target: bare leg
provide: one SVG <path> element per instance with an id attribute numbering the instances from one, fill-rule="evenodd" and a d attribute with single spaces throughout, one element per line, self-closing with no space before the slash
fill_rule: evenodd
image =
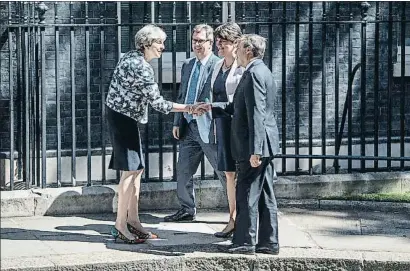
<path id="1" fill-rule="evenodd" d="M 135 176 L 134 180 L 133 193 L 130 199 L 128 207 L 128 218 L 127 222 L 131 225 L 136 228 L 143 233 L 148 233 L 143 227 L 140 221 L 139 216 L 139 200 L 140 188 L 141 178 L 143 171 L 144 170 L 140 170 Z"/>
<path id="2" fill-rule="evenodd" d="M 123 171 L 121 175 L 121 179 L 118 188 L 118 203 L 117 216 L 115 225 L 116 229 L 122 233 L 126 237 L 129 239 L 133 239 L 135 238 L 129 231 L 127 227 L 127 211 L 129 202 L 132 195 L 134 184 L 133 180 L 138 171 Z"/>
<path id="3" fill-rule="evenodd" d="M 236 215 L 236 203 L 235 192 L 236 194 L 235 172 L 225 172 L 227 183 L 227 195 L 228 199 L 229 207 L 230 220 L 229 220 L 228 224 L 224 230 L 224 232 L 231 231 L 229 230 L 233 229 Z"/>

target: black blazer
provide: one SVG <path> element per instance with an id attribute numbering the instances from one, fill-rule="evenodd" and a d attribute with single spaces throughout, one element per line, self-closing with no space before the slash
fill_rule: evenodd
<path id="1" fill-rule="evenodd" d="M 220 58 L 219 58 L 212 53 L 205 66 L 204 74 L 200 82 L 200 86 L 198 96 L 196 102 L 204 102 L 210 98 L 211 82 L 211 76 L 215 65 Z M 178 103 L 184 104 L 185 102 L 188 86 L 189 81 L 192 70 L 196 60 L 196 57 L 185 60 L 181 69 L 181 80 L 178 97 L 176 101 Z M 180 128 L 180 139 L 184 138 L 186 130 L 188 124 L 182 113 L 179 112 L 174 114 L 174 121 L 173 125 Z M 210 142 L 214 142 L 213 135 L 213 127 L 211 127 L 210 136 Z"/>
<path id="2" fill-rule="evenodd" d="M 244 73 L 234 95 L 233 102 L 222 106 L 224 110 L 232 115 L 231 141 L 232 155 L 235 160 L 240 161 L 244 161 L 249 160 L 252 154 L 260 155 L 263 157 L 272 157 L 279 152 L 279 134 L 276 120 L 275 107 L 274 105 L 276 97 L 276 85 L 274 81 L 273 75 L 267 66 L 260 59 L 256 59 Z M 222 109 L 213 108 L 214 112 Z"/>

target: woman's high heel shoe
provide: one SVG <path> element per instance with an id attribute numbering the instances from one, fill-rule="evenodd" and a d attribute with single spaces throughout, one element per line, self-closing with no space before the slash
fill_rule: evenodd
<path id="1" fill-rule="evenodd" d="M 129 239 L 118 230 L 114 227 L 111 230 L 111 234 L 114 238 L 116 243 L 118 238 L 122 240 L 124 242 L 128 244 L 140 244 L 145 242 L 147 240 L 143 239 L 139 239 L 137 236 L 135 239 Z"/>
<path id="2" fill-rule="evenodd" d="M 130 224 L 128 223 L 127 222 L 128 229 L 131 233 L 135 235 L 140 239 L 145 239 L 143 240 L 150 239 L 158 239 L 159 237 L 158 235 L 151 232 L 145 233 L 144 233 L 140 231 L 136 228 Z"/>
<path id="3" fill-rule="evenodd" d="M 232 228 L 232 229 L 226 232 L 223 231 L 214 233 L 214 236 L 218 238 L 228 238 L 232 236 L 235 230 L 235 228 Z"/>

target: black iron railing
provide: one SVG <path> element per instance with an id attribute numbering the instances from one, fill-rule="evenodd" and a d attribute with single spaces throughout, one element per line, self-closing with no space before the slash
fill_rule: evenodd
<path id="1" fill-rule="evenodd" d="M 410 8 L 406 3 L 380 2 L 319 3 L 267 2 L 155 2 L 124 3 L 92 2 L 61 2 L 3 2 L 3 17 L 7 16 L 5 32 L 1 33 L 1 48 L 9 47 L 1 52 L 2 63 L 8 55 L 8 65 L 1 65 L 2 72 L 8 70 L 7 82 L 0 82 L 0 86 L 7 84 L 9 96 L 7 101 L 8 115 L 4 114 L 0 120 L 7 124 L 7 132 L 1 134 L 8 146 L 0 145 L 1 159 L 9 161 L 9 174 L 4 186 L 13 191 L 16 180 L 23 180 L 25 188 L 102 183 L 109 183 L 106 160 L 111 152 L 107 137 L 104 102 L 111 72 L 123 52 L 133 48 L 133 34 L 146 23 L 155 23 L 163 27 L 168 34 L 167 50 L 170 54 L 170 70 L 166 69 L 167 60 L 164 55 L 157 63 L 157 74 L 159 87 L 169 99 L 175 100 L 178 92 L 178 52 L 185 53 L 186 59 L 191 56 L 191 29 L 195 24 L 206 22 L 216 27 L 224 20 L 237 22 L 246 33 L 258 33 L 269 39 L 265 59 L 278 82 L 279 95 L 277 116 L 281 124 L 281 154 L 277 155 L 280 174 L 309 174 L 333 172 L 327 163 L 333 161 L 334 173 L 359 171 L 398 170 L 409 170 L 410 143 L 409 78 L 406 72 L 406 53 L 405 42 L 408 31 Z M 168 137 L 171 118 L 151 112 L 152 121 L 143 129 L 146 158 L 145 181 L 172 179 L 176 175 L 177 143 Z M 55 176 L 47 176 L 50 158 L 55 158 Z M 393 70 L 396 61 L 401 63 L 400 76 L 394 77 Z M 85 178 L 78 179 L 78 169 L 86 162 Z M 172 169 L 171 177 L 164 175 L 164 164 L 169 164 Z M 207 178 L 205 165 L 202 161 L 200 178 Z M 63 178 L 63 171 L 70 166 L 69 181 Z M 340 100 L 344 100 L 343 112 L 339 121 Z M 171 73 L 171 83 L 164 81 L 165 73 Z M 172 162 L 166 161 L 165 153 L 171 153 Z M 61 161 L 67 156 L 71 158 L 68 164 Z M 394 59 L 397 54 L 400 43 L 400 59 Z M 391 161 L 400 161 L 399 165 L 393 166 Z M 358 166 L 353 166 L 353 161 L 361 161 Z M 158 155 L 152 166 L 153 155 Z M 374 161 L 370 167 L 365 161 Z M 79 61 L 79 51 L 84 52 Z"/>

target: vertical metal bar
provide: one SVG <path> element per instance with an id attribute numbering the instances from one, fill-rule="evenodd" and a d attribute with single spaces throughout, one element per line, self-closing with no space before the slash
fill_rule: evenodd
<path id="1" fill-rule="evenodd" d="M 322 20 L 323 21 L 322 28 L 322 90 L 321 97 L 322 95 L 321 105 L 322 125 L 321 129 L 322 141 L 321 146 L 322 144 L 322 155 L 326 155 L 326 79 L 327 81 L 326 74 L 326 31 L 327 27 L 326 22 L 327 18 L 326 17 L 326 2 L 323 2 L 322 7 L 323 11 Z M 326 174 L 326 159 L 322 159 L 322 174 Z"/>
<path id="2" fill-rule="evenodd" d="M 40 104 L 40 79 L 41 81 L 39 70 L 40 72 L 40 64 L 39 62 L 40 56 L 39 35 L 40 37 L 39 19 L 38 12 L 35 12 L 34 18 L 35 22 L 35 28 L 34 39 L 36 56 L 35 57 L 35 63 L 36 85 L 36 89 L 34 97 L 35 111 L 34 109 L 35 135 L 35 160 L 36 174 L 35 178 L 37 186 L 40 187 L 41 185 L 41 160 L 40 153 L 41 145 L 40 122 L 40 109 L 41 111 Z"/>
<path id="3" fill-rule="evenodd" d="M 144 181 L 147 182 L 149 181 L 149 143 L 150 137 L 149 124 L 148 122 L 145 126 L 145 133 L 144 138 L 145 144 L 144 148 L 145 150 L 145 174 Z M 144 13 L 147 14 L 148 14 L 148 5 L 144 5 Z M 147 16 L 145 17 L 144 18 L 144 23 L 148 23 L 148 21 L 149 17 Z M 155 20 L 155 14 L 154 12 L 153 17 Z M 154 4 L 154 9 L 155 7 L 155 2 Z"/>
<path id="4" fill-rule="evenodd" d="M 17 28 L 16 45 L 17 68 L 16 72 L 17 78 L 17 130 L 17 142 L 16 146 L 18 154 L 17 161 L 17 176 L 18 180 L 22 180 L 23 158 L 23 123 L 24 102 L 23 97 L 23 73 L 22 75 L 23 67 L 22 42 L 22 30 L 21 26 Z M 22 24 L 22 18 L 20 17 L 21 11 L 21 1 L 16 4 L 16 13 L 17 23 Z"/>
<path id="5" fill-rule="evenodd" d="M 42 150 L 41 151 L 42 179 L 41 188 L 45 188 L 47 184 L 46 185 L 47 178 L 46 174 L 47 166 L 47 144 L 46 146 L 47 138 L 46 126 L 47 112 L 47 95 L 45 79 L 45 49 L 46 51 L 45 44 L 45 27 L 40 27 L 40 32 L 41 61 L 41 122 L 42 126 L 41 131 L 41 146 Z"/>
<path id="6" fill-rule="evenodd" d="M 406 2 L 402 2 L 401 26 L 401 75 L 400 110 L 400 157 L 404 157 L 405 155 L 405 100 L 406 96 L 405 95 L 406 88 L 405 83 L 405 54 L 406 54 L 405 50 L 406 46 L 405 42 L 406 24 Z M 400 160 L 400 169 L 404 171 L 404 160 Z"/>
<path id="7" fill-rule="evenodd" d="M 36 80 L 35 85 L 35 92 L 33 100 L 34 108 L 34 118 L 33 123 L 34 121 L 35 147 L 35 154 L 34 158 L 35 162 L 35 178 L 36 186 L 40 187 L 41 178 L 40 173 L 41 175 L 40 169 L 41 165 L 40 154 L 41 141 L 40 136 L 40 79 L 39 73 L 40 65 L 39 61 L 40 57 L 39 34 L 39 18 L 38 13 L 35 8 L 34 13 L 34 24 L 35 22 L 34 37 L 35 52 L 34 63 L 34 72 Z"/>
<path id="8" fill-rule="evenodd" d="M 348 156 L 351 157 L 352 155 L 352 100 L 352 83 L 349 83 L 348 86 L 348 141 Z M 353 27 L 353 23 L 349 23 L 348 45 L 348 72 L 349 78 L 352 77 L 352 60 L 353 50 L 352 43 Z M 352 3 L 350 1 L 349 6 L 349 21 L 353 21 Z M 352 173 L 352 159 L 348 158 L 348 173 Z"/>
<path id="9" fill-rule="evenodd" d="M 76 175 L 76 105 L 75 107 L 76 101 L 76 97 L 75 74 L 75 38 L 74 27 L 70 27 L 70 65 L 71 87 L 71 110 L 72 138 L 72 142 L 71 165 L 71 176 L 72 186 L 76 186 L 77 182 Z M 73 7 L 74 3 L 70 1 L 70 23 L 74 25 Z"/>
<path id="10" fill-rule="evenodd" d="M 313 155 L 313 4 L 311 1 L 309 4 L 309 43 L 308 41 L 309 45 L 308 44 L 309 50 L 309 87 L 308 85 L 309 91 L 309 102 L 308 100 L 309 106 L 309 119 L 308 123 L 309 127 L 308 128 L 309 139 L 308 147 L 309 151 L 309 155 Z M 313 174 L 313 162 L 312 158 L 309 158 L 309 166 L 308 166 L 310 175 L 311 174 Z"/>
<path id="11" fill-rule="evenodd" d="M 334 110 L 335 118 L 334 122 L 335 144 L 334 143 L 335 150 L 335 154 L 339 155 L 336 150 L 339 140 L 338 136 L 339 126 L 339 56 L 340 50 L 339 46 L 340 40 L 340 24 L 338 21 L 335 26 L 336 26 L 335 41 L 335 105 Z M 340 2 L 336 2 L 336 20 L 339 21 L 340 19 Z M 339 173 L 339 162 L 337 158 L 334 161 L 335 174 Z"/>
<path id="12" fill-rule="evenodd" d="M 149 143 L 150 137 L 149 124 L 148 122 L 145 126 L 145 133 L 144 138 L 145 144 L 144 148 L 145 150 L 145 174 L 144 181 L 147 182 L 149 181 Z M 148 6 L 146 5 L 144 5 L 144 13 L 147 14 L 148 14 Z M 148 23 L 149 17 L 147 16 L 145 17 L 144 18 L 144 23 Z M 151 16 L 155 19 L 155 13 Z M 155 9 L 155 3 L 153 3 L 154 7 Z"/>
<path id="13" fill-rule="evenodd" d="M 14 77 L 13 70 L 14 72 L 13 57 L 13 39 L 12 28 L 8 27 L 8 36 L 9 58 L 9 87 L 10 103 L 9 107 L 10 123 L 10 190 L 14 190 L 14 179 L 15 173 L 14 175 L 15 170 L 14 165 L 14 154 L 15 150 L 14 147 L 15 143 L 14 138 L 14 110 Z M 8 4 L 8 24 L 10 25 L 12 24 L 11 1 Z"/>
<path id="14" fill-rule="evenodd" d="M 299 146 L 300 148 L 299 139 L 299 132 L 300 112 L 299 108 L 300 104 L 299 98 L 300 92 L 300 79 L 299 74 L 300 70 L 299 51 L 299 31 L 300 23 L 299 25 L 300 19 L 300 3 L 296 2 L 295 35 L 295 154 L 299 156 Z M 299 172 L 300 169 L 299 158 L 295 158 L 295 172 Z"/>
<path id="15" fill-rule="evenodd" d="M 255 23 L 256 21 L 255 30 L 255 34 L 259 34 L 260 30 L 259 23 L 258 25 L 259 21 L 259 3 L 257 2 L 255 2 Z M 271 41 L 270 39 L 269 42 Z"/>
<path id="16" fill-rule="evenodd" d="M 227 18 L 227 22 L 232 22 L 232 4 L 233 3 L 229 2 L 227 4 L 227 12 L 228 16 Z"/>
<path id="17" fill-rule="evenodd" d="M 55 77 L 56 99 L 56 118 L 57 124 L 56 122 L 57 128 L 57 187 L 61 187 L 61 111 L 60 102 L 61 104 L 60 98 L 61 94 L 60 93 L 60 76 L 59 69 L 60 65 L 59 52 L 59 28 L 57 25 L 55 28 Z M 55 16 L 55 24 L 59 23 L 58 22 L 58 2 L 55 2 L 54 6 Z"/>
<path id="18" fill-rule="evenodd" d="M 121 24 L 122 20 L 121 15 L 121 2 L 117 2 L 116 9 L 116 13 L 117 33 L 117 57 L 118 61 L 120 60 L 121 56 L 121 32 Z M 147 177 L 148 175 L 149 177 L 149 164 L 146 163 L 145 173 Z M 116 172 L 117 179 L 120 180 L 120 172 L 118 169 Z M 146 151 L 146 162 L 147 160 L 148 154 Z"/>
<path id="19" fill-rule="evenodd" d="M 187 24 L 187 35 L 186 54 L 186 58 L 190 58 L 192 48 L 191 47 L 191 37 L 192 33 L 191 18 L 191 1 L 187 1 L 186 4 L 186 10 L 187 14 L 186 18 Z"/>
<path id="20" fill-rule="evenodd" d="M 133 26 L 134 25 L 129 25 L 128 37 L 129 43 L 129 50 L 132 50 L 133 48 Z M 132 24 L 131 23 L 133 22 L 133 2 L 131 1 L 128 3 L 129 9 L 128 23 Z"/>
<path id="21" fill-rule="evenodd" d="M 286 2 L 283 2 L 282 5 L 283 12 L 282 13 L 282 96 L 282 134 L 282 155 L 286 155 L 287 152 L 286 147 L 286 138 L 287 134 L 286 129 L 287 128 L 286 123 L 286 112 L 287 108 L 286 103 L 287 103 L 286 80 L 287 79 L 286 60 L 287 55 L 286 48 L 287 48 L 286 43 L 286 33 L 287 35 L 286 28 L 287 24 L 286 23 L 286 10 L 287 12 Z M 286 158 L 282 158 L 282 175 L 286 174 Z"/>
<path id="22" fill-rule="evenodd" d="M 177 40 L 176 33 L 177 35 L 176 26 L 176 3 L 177 2 L 173 1 L 172 12 L 172 24 L 173 22 L 172 31 L 172 48 L 171 46 L 172 52 L 172 87 L 173 101 L 176 101 L 178 94 L 176 83 L 176 44 Z M 175 140 L 173 140 L 173 180 L 176 180 L 177 154 L 177 144 Z"/>
<path id="23" fill-rule="evenodd" d="M 30 125 L 31 129 L 30 133 L 31 149 L 31 185 L 36 185 L 36 146 L 35 142 L 36 136 L 36 128 L 35 124 L 36 116 L 35 105 L 36 85 L 36 75 L 35 62 L 36 52 L 35 33 L 35 29 L 34 22 L 35 24 L 34 9 L 34 3 L 30 3 L 30 24 L 31 24 L 29 37 L 30 36 L 30 68 Z"/>
<path id="24" fill-rule="evenodd" d="M 90 83 L 91 85 L 90 78 L 90 36 L 89 29 L 88 2 L 85 2 L 85 25 L 86 23 L 85 32 L 85 44 L 86 66 L 86 100 L 87 106 L 86 104 L 87 116 L 87 186 L 92 186 L 91 175 L 91 100 Z"/>
<path id="25" fill-rule="evenodd" d="M 392 2 L 388 2 L 388 9 L 389 13 L 388 18 L 389 22 L 388 23 L 388 94 L 387 123 L 387 157 L 391 157 L 391 146 L 392 124 L 392 103 L 393 73 L 393 61 L 392 57 L 393 51 L 393 11 Z M 387 160 L 387 167 L 390 172 L 391 169 L 391 160 Z"/>
<path id="26" fill-rule="evenodd" d="M 106 124 L 105 117 L 106 119 L 105 96 L 104 77 L 103 72 L 104 74 L 105 56 L 105 40 L 104 17 L 104 2 L 100 2 L 99 6 L 100 12 L 100 25 L 101 23 L 100 32 L 100 80 L 101 102 L 101 131 L 102 157 L 101 161 L 102 161 L 101 167 L 102 171 L 102 184 L 104 185 L 106 182 Z"/>
<path id="27" fill-rule="evenodd" d="M 200 17 L 200 21 L 201 23 L 205 23 L 204 7 L 204 3 L 202 0 L 200 3 L 200 14 L 201 12 Z"/>
<path id="28" fill-rule="evenodd" d="M 24 159 L 24 164 L 23 179 L 25 182 L 25 188 L 29 189 L 31 185 L 30 164 L 30 129 L 29 98 L 29 49 L 28 44 L 29 46 L 28 25 L 28 17 L 26 13 L 28 11 L 26 2 L 24 2 L 22 11 L 24 16 L 24 37 L 23 41 L 24 47 L 24 59 L 23 61 L 24 65 L 23 69 L 24 83 Z"/>
<path id="29" fill-rule="evenodd" d="M 269 67 L 272 72 L 273 70 L 273 3 L 271 2 L 269 2 L 269 14 L 268 37 L 268 42 L 269 60 Z"/>
<path id="30" fill-rule="evenodd" d="M 163 182 L 163 128 L 164 130 L 163 123 L 163 114 L 158 112 L 158 126 L 159 130 L 158 139 L 159 150 L 158 148 L 159 154 L 158 158 L 159 166 L 158 164 L 159 176 L 159 180 Z M 161 56 L 158 60 L 158 84 L 160 92 L 162 93 L 163 88 L 162 83 L 162 78 L 163 74 L 162 67 L 162 54 Z M 162 23 L 161 8 L 162 3 L 158 2 L 157 6 L 158 6 L 157 10 L 158 22 L 160 24 Z"/>
<path id="31" fill-rule="evenodd" d="M 365 141 L 366 129 L 365 125 L 366 111 L 366 35 L 367 21 L 366 23 L 367 17 L 367 5 L 371 6 L 365 1 L 362 5 L 363 12 L 362 12 L 361 35 L 361 108 L 360 113 L 361 111 L 360 118 L 361 134 L 360 138 L 361 138 L 360 150 L 361 156 L 365 156 L 365 146 L 366 142 Z M 365 160 L 361 158 L 360 162 L 361 166 L 361 171 L 364 172 L 365 170 Z"/>
<path id="32" fill-rule="evenodd" d="M 242 11 L 241 18 L 241 22 L 244 24 L 241 24 L 242 33 L 245 34 L 246 25 L 244 23 L 246 20 L 246 8 L 245 6 L 246 2 L 244 1 L 242 1 L 241 10 Z"/>
<path id="33" fill-rule="evenodd" d="M 378 145 L 379 139 L 379 62 L 380 42 L 379 44 L 380 36 L 379 29 L 380 11 L 379 2 L 376 2 L 376 15 L 375 20 L 376 18 L 375 29 L 375 54 L 374 77 L 374 90 L 375 94 L 374 99 L 374 156 L 378 157 L 379 155 Z M 374 169 L 377 170 L 378 168 L 378 160 L 374 160 Z"/>

